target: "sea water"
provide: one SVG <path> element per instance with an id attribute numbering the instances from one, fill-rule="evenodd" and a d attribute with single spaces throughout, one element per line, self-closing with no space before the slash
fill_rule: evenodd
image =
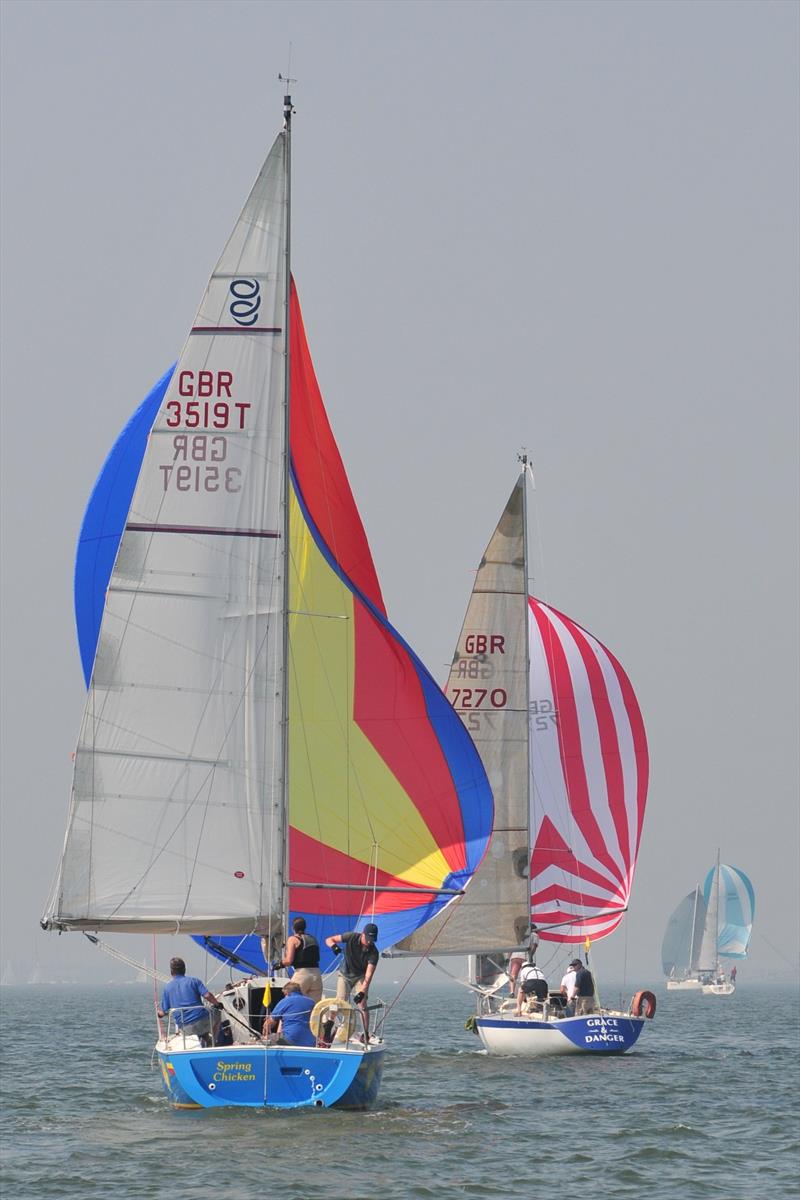
<path id="1" fill-rule="evenodd" d="M 153 994 L 145 985 L 88 989 L 53 985 L 2 989 L 2 1196 L 11 1200 L 48 1200 L 66 1197 L 256 1200 L 363 1200 L 551 1195 L 560 1200 L 576 1197 L 664 1200 L 777 1200 L 798 1194 L 798 992 L 744 985 L 730 998 L 658 992 L 658 1009 L 633 1052 L 620 1058 L 567 1057 L 525 1061 L 487 1056 L 463 1026 L 472 1009 L 469 995 L 457 988 L 406 989 L 392 1010 L 387 1032 L 390 1043 L 378 1106 L 369 1112 L 171 1111 L 150 1055 L 154 1037 Z"/>

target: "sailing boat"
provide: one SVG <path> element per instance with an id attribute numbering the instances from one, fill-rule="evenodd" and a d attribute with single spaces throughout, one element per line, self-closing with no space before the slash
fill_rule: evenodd
<path id="1" fill-rule="evenodd" d="M 615 931 L 627 910 L 644 815 L 648 773 L 647 744 L 639 707 L 628 679 L 617 660 L 600 642 L 563 614 L 528 594 L 526 456 L 522 456 L 522 470 L 481 560 L 446 686 L 447 696 L 469 730 L 484 763 L 495 798 L 495 823 L 490 851 L 466 894 L 459 902 L 401 944 L 402 951 L 420 954 L 467 954 L 473 956 L 473 985 L 479 996 L 477 1015 L 469 1023 L 490 1053 L 533 1056 L 582 1052 L 621 1053 L 635 1044 L 656 1003 L 651 993 L 638 993 L 631 1013 L 601 1008 L 587 1015 L 568 1016 L 554 991 L 532 1014 L 520 1011 L 504 986 L 511 982 L 503 970 L 507 953 L 528 949 L 532 960 L 538 943 L 588 944 Z"/>
<path id="2" fill-rule="evenodd" d="M 741 869 L 720 863 L 718 853 L 716 863 L 708 873 L 702 887 L 698 886 L 682 901 L 669 920 L 662 945 L 662 966 L 667 979 L 667 989 L 671 991 L 690 991 L 716 995 L 732 995 L 735 989 L 736 966 L 726 975 L 721 959 L 744 959 L 747 955 L 755 908 L 755 897 L 752 883 Z"/>
<path id="3" fill-rule="evenodd" d="M 702 888 L 698 886 L 684 898 L 670 917 L 662 944 L 662 967 L 667 980 L 667 990 L 686 991 L 701 991 L 702 981 L 699 975 L 700 954 L 707 910 Z"/>
<path id="4" fill-rule="evenodd" d="M 262 1015 L 278 1002 L 287 977 L 267 966 L 298 915 L 317 938 L 379 922 L 379 948 L 411 933 L 463 892 L 489 844 L 493 806 L 485 772 L 467 733 L 421 662 L 388 622 L 371 555 L 314 375 L 289 262 L 291 97 L 285 97 L 283 125 L 210 279 L 181 357 L 136 413 L 109 456 L 84 522 L 75 578 L 81 657 L 92 673 L 76 753 L 68 826 L 60 867 L 42 924 L 47 930 L 192 934 L 246 975 L 220 994 L 233 1044 L 208 1047 L 170 1023 L 159 1027 L 156 1054 L 168 1100 L 177 1107 L 366 1107 L 377 1097 L 385 1051 L 379 1003 L 367 1030 L 359 1011 L 340 1005 L 315 1047 L 267 1044 L 261 1036 Z"/>

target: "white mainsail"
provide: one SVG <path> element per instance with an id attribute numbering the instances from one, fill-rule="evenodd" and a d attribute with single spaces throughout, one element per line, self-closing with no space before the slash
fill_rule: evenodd
<path id="1" fill-rule="evenodd" d="M 463 898 L 399 945 L 401 950 L 413 953 L 481 953 L 514 948 L 526 941 L 530 924 L 528 793 L 527 605 L 524 527 L 524 476 L 520 475 L 480 563 L 445 690 L 447 696 L 469 730 L 483 762 L 495 800 L 493 832 L 489 850 Z"/>
<path id="2" fill-rule="evenodd" d="M 702 888 L 698 886 L 684 898 L 672 914 L 667 926 L 662 944 L 662 965 L 665 976 L 680 976 L 690 971 L 696 970 L 701 947 L 706 911 Z"/>
<path id="3" fill-rule="evenodd" d="M 268 929 L 280 916 L 283 881 L 282 776 L 284 437 L 284 341 L 286 288 L 287 134 L 277 137 L 212 276 L 151 434 L 108 591 L 94 667 L 76 752 L 69 822 L 61 866 L 44 924 L 57 928 L 241 933 Z"/>

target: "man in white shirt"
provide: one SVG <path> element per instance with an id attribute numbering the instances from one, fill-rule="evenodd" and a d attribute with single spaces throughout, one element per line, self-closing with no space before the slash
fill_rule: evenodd
<path id="1" fill-rule="evenodd" d="M 569 969 L 563 977 L 561 981 L 560 988 L 561 993 L 565 998 L 567 1006 L 567 1015 L 573 1015 L 573 1004 L 575 996 L 576 984 L 576 976 L 577 972 L 583 965 L 580 959 L 574 959 L 569 965 Z"/>
<path id="2" fill-rule="evenodd" d="M 547 1000 L 548 992 L 546 980 L 542 971 L 529 958 L 520 968 L 517 974 L 517 981 L 518 985 L 516 1010 L 518 1014 L 522 1011 L 524 1004 L 528 1012 L 541 1010 L 542 1004 Z"/>

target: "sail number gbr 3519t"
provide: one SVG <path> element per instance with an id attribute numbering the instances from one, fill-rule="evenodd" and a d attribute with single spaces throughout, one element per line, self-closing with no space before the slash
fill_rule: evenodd
<path id="1" fill-rule="evenodd" d="M 168 430 L 184 430 L 189 432 L 176 432 L 172 438 L 172 461 L 160 465 L 164 491 L 195 492 L 239 492 L 242 486 L 241 469 L 228 463 L 228 441 L 225 432 L 245 432 L 250 403 L 234 400 L 234 372 L 183 369 L 177 375 L 177 391 L 165 405 L 164 423 Z"/>

